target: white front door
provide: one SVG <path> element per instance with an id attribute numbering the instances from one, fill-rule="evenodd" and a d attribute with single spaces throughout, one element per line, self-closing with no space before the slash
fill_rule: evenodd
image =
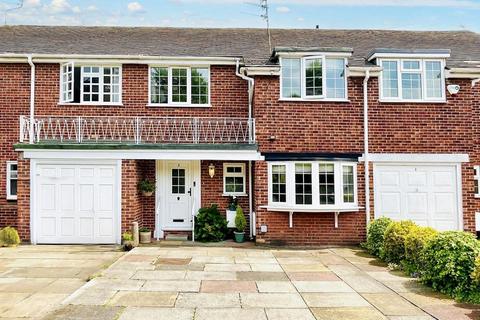
<path id="1" fill-rule="evenodd" d="M 458 202 L 459 188 L 457 181 L 457 167 L 453 165 L 391 165 L 375 164 L 374 169 L 374 208 L 376 217 L 386 216 L 396 220 L 411 220 L 421 225 L 430 226 L 439 230 L 456 230 L 460 228 L 459 206 Z"/>
<path id="2" fill-rule="evenodd" d="M 197 212 L 200 206 L 201 200 L 200 183 L 200 161 L 196 160 L 191 161 L 171 160 L 158 160 L 156 164 L 156 181 L 157 185 L 156 192 L 156 224 L 155 237 L 160 238 L 164 237 L 164 231 L 191 231 L 193 226 L 193 213 Z"/>
<path id="3" fill-rule="evenodd" d="M 35 184 L 34 195 L 35 201 L 34 218 L 34 231 L 36 243 L 68 244 L 117 243 L 117 222 L 118 218 L 117 203 L 118 198 L 117 177 L 117 166 L 109 164 L 72 164 L 76 161 L 62 163 L 38 164 L 35 169 Z"/>

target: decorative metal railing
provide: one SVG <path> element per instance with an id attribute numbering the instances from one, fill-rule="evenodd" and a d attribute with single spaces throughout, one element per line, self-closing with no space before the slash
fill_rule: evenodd
<path id="1" fill-rule="evenodd" d="M 35 116 L 32 129 L 30 126 L 30 118 L 26 116 L 20 116 L 20 142 L 30 142 L 30 131 L 33 131 L 33 143 L 115 143 L 138 144 L 162 144 L 169 143 L 184 144 L 188 143 L 195 144 L 220 144 L 224 143 L 247 144 L 255 143 L 255 119 L 233 118 L 183 117 L 132 117 L 112 116 L 100 117 L 94 116 L 90 117 L 56 116 Z"/>

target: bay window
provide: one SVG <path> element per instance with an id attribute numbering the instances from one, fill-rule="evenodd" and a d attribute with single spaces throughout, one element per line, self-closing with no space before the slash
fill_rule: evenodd
<path id="1" fill-rule="evenodd" d="M 380 64 L 384 70 L 381 73 L 380 86 L 381 84 L 380 96 L 382 100 L 391 101 L 415 101 L 436 102 L 445 100 L 444 60 L 410 59 L 381 59 Z"/>
<path id="2" fill-rule="evenodd" d="M 333 161 L 304 161 L 300 162 L 290 161 L 284 162 L 269 162 L 268 171 L 269 169 L 269 207 L 283 209 L 307 209 L 311 210 L 320 209 L 349 209 L 356 208 L 357 204 L 357 180 L 356 163 L 351 162 Z"/>
<path id="3" fill-rule="evenodd" d="M 61 66 L 60 89 L 60 103 L 104 104 L 107 105 L 112 104 L 116 105 L 121 104 L 121 66 L 115 66 L 79 65 L 75 65 L 72 61 Z"/>
<path id="4" fill-rule="evenodd" d="M 208 67 L 174 67 L 150 66 L 149 95 L 149 105 L 166 105 L 201 106 L 208 106 L 210 102 L 210 71 Z"/>
<path id="5" fill-rule="evenodd" d="M 338 57 L 313 56 L 300 58 L 294 57 L 283 57 L 280 59 L 281 71 L 281 77 L 280 81 L 281 87 L 281 99 L 293 100 L 310 99 L 346 100 L 346 78 L 345 74 L 346 68 L 346 58 Z"/>

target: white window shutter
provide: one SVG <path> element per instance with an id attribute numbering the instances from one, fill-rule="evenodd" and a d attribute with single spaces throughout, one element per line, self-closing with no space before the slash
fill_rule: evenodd
<path id="1" fill-rule="evenodd" d="M 64 103 L 73 102 L 74 98 L 74 62 L 68 62 L 61 65 L 61 81 L 60 88 L 61 86 L 60 100 Z"/>

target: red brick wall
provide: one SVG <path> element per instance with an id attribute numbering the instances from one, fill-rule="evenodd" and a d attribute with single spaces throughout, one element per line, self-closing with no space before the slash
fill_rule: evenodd
<path id="1" fill-rule="evenodd" d="M 479 164 L 478 136 L 479 118 L 479 109 L 480 85 L 472 89 L 470 80 L 453 79 L 447 82 L 461 85 L 461 92 L 455 96 L 447 95 L 448 102 L 436 104 L 412 104 L 382 103 L 378 101 L 378 78 L 372 78 L 369 82 L 369 141 L 371 153 L 469 153 L 472 162 L 462 166 L 464 222 L 465 230 L 473 231 L 474 223 L 474 212 L 479 209 L 480 200 L 473 197 L 473 165 Z M 255 79 L 255 91 L 254 116 L 256 120 L 256 133 L 261 152 L 348 152 L 363 153 L 363 78 L 350 78 L 348 82 L 348 94 L 349 102 L 295 102 L 279 101 L 279 77 L 260 76 Z M 257 162 L 255 166 L 255 208 L 257 215 L 257 238 L 261 241 L 310 245 L 357 243 L 361 241 L 365 234 L 365 212 L 340 214 L 339 229 L 333 229 L 333 214 L 311 213 L 294 213 L 293 228 L 288 227 L 288 213 L 269 212 L 260 207 L 267 204 L 267 167 L 265 162 Z M 363 165 L 358 165 L 358 183 L 359 205 L 364 208 L 364 180 Z M 370 167 L 371 212 L 373 217 L 373 171 Z M 265 224 L 269 227 L 266 234 L 259 234 L 259 226 Z M 276 136 L 275 140 L 271 141 L 270 136 Z"/>
<path id="2" fill-rule="evenodd" d="M 122 227 L 122 233 L 128 230 L 131 230 L 132 222 L 138 222 L 140 227 L 142 224 L 142 196 L 138 189 L 138 184 L 142 179 L 142 169 L 139 162 L 134 160 L 122 160 L 122 197 L 121 201 L 122 205 L 122 219 L 121 223 Z"/>

